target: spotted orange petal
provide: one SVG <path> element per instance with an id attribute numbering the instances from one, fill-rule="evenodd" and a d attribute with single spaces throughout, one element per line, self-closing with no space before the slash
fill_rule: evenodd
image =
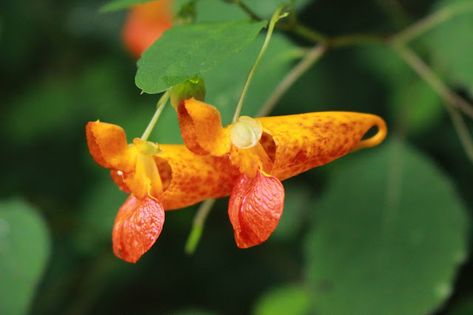
<path id="1" fill-rule="evenodd" d="M 178 118 L 182 136 L 187 147 L 193 152 L 197 154 L 209 154 L 219 156 L 226 154 L 230 151 L 231 145 L 228 128 L 222 128 L 222 124 L 220 112 L 214 107 L 198 100 L 192 98 L 182 102 L 178 107 Z"/>
<path id="2" fill-rule="evenodd" d="M 162 231 L 165 217 L 163 207 L 160 202 L 150 198 L 138 199 L 131 194 L 119 210 L 114 224 L 112 236 L 113 245 L 113 249 L 116 256 L 128 262 L 133 263 L 137 262 L 143 254 L 147 252 L 157 239 Z"/>
<path id="3" fill-rule="evenodd" d="M 168 145 L 164 144 L 160 146 L 162 151 L 155 158 L 163 184 L 164 191 L 160 198 L 166 210 L 177 209 L 197 203 L 209 198 L 217 198 L 225 196 L 230 193 L 234 183 L 239 174 L 238 169 L 233 166 L 227 156 L 221 157 L 216 157 L 208 155 L 203 156 L 197 155 L 188 150 L 184 145 Z"/>
<path id="4" fill-rule="evenodd" d="M 280 181 L 275 177 L 258 172 L 253 178 L 245 174 L 241 175 L 233 188 L 229 202 L 228 212 L 230 220 L 234 230 L 234 236 L 238 247 L 243 248 L 251 247 L 259 244 L 267 240 L 273 232 L 278 224 L 283 211 L 284 201 L 284 189 Z"/>
<path id="5" fill-rule="evenodd" d="M 130 11 L 123 29 L 123 39 L 126 46 L 137 58 L 151 45 L 161 36 L 163 32 L 172 26 L 172 19 L 171 0 L 160 0 L 158 1 L 154 1 L 133 7 Z"/>
<path id="6" fill-rule="evenodd" d="M 257 119 L 262 123 L 264 131 L 261 143 L 274 162 L 271 174 L 283 180 L 315 167 L 325 164 L 354 150 L 374 146 L 382 142 L 386 136 L 387 128 L 384 120 L 375 115 L 350 112 L 317 112 L 296 115 L 267 117 Z M 372 127 L 378 127 L 375 135 L 365 140 L 363 138 Z"/>
<path id="7" fill-rule="evenodd" d="M 128 172 L 132 170 L 134 165 L 133 156 L 128 147 L 125 131 L 117 125 L 97 121 L 87 123 L 86 128 L 86 135 L 89 152 L 97 163 L 103 167 Z"/>

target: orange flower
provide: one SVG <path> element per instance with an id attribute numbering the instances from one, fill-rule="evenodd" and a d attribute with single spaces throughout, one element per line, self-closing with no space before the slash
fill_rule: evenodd
<path id="1" fill-rule="evenodd" d="M 211 156 L 197 156 L 191 152 L 183 145 L 161 145 L 135 138 L 132 144 L 127 144 L 126 136 L 124 130 L 120 126 L 96 121 L 87 123 L 86 128 L 86 134 L 89 151 L 96 162 L 103 167 L 111 170 L 112 178 L 122 190 L 131 195 L 120 209 L 117 215 L 113 230 L 113 243 L 114 253 L 119 257 L 129 262 L 136 262 L 154 243 L 161 232 L 164 222 L 164 211 L 185 207 L 209 198 L 216 198 L 228 195 L 238 174 L 237 170 L 230 164 L 228 159 L 224 159 Z"/>
<path id="2" fill-rule="evenodd" d="M 239 121 L 225 128 L 221 124 L 220 113 L 213 107 L 192 98 L 180 103 L 177 109 L 181 130 L 186 145 L 161 145 L 136 138 L 128 145 L 124 130 L 116 125 L 99 122 L 89 122 L 86 127 L 87 141 L 90 153 L 98 164 L 110 170 L 112 178 L 119 187 L 130 195 L 117 214 L 112 235 L 114 253 L 125 261 L 136 262 L 154 243 L 161 233 L 165 218 L 164 211 L 180 208 L 197 203 L 209 198 L 219 198 L 230 194 L 228 213 L 234 232 L 236 243 L 241 249 L 254 246 L 268 239 L 276 227 L 283 212 L 284 190 L 281 181 L 317 166 L 325 164 L 354 150 L 379 144 L 387 134 L 384 121 L 375 115 L 343 112 L 312 113 L 287 116 L 257 118 L 241 117 Z M 363 137 L 372 126 L 378 126 L 378 133 L 364 141 Z"/>
<path id="3" fill-rule="evenodd" d="M 324 164 L 355 150 L 374 146 L 382 142 L 386 135 L 386 124 L 380 117 L 369 114 L 346 112 L 323 112 L 260 118 L 240 117 L 239 121 L 226 127 L 222 127 L 220 114 L 216 108 L 193 98 L 181 102 L 178 107 L 178 115 L 182 136 L 187 147 L 195 153 L 204 156 L 227 157 L 240 174 L 233 187 L 230 197 L 228 211 L 237 245 L 242 248 L 258 245 L 268 239 L 276 227 L 282 214 L 284 199 L 284 191 L 281 181 L 313 168 Z M 363 139 L 364 135 L 374 126 L 378 126 L 378 132 L 370 138 Z"/>
<path id="4" fill-rule="evenodd" d="M 134 6 L 130 11 L 123 29 L 123 39 L 126 46 L 138 59 L 142 53 L 162 35 L 162 33 L 172 26 L 172 19 L 171 0 L 158 0 L 139 5 Z"/>

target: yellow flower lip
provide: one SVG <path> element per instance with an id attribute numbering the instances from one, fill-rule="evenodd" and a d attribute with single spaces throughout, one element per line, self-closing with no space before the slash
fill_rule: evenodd
<path id="1" fill-rule="evenodd" d="M 257 145 L 260 140 L 263 133 L 263 128 L 260 122 L 248 116 L 240 116 L 238 121 L 232 124 L 230 133 L 231 139 L 232 144 L 241 149 L 246 149 L 251 148 Z"/>

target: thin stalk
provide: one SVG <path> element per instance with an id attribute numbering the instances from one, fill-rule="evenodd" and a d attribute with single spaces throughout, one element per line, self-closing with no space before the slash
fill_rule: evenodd
<path id="1" fill-rule="evenodd" d="M 216 200 L 214 199 L 207 199 L 200 205 L 194 218 L 193 225 L 188 237 L 185 247 L 185 252 L 190 255 L 194 253 L 196 249 L 202 234 L 206 220 Z"/>
<path id="2" fill-rule="evenodd" d="M 319 44 L 317 44 L 314 48 L 310 49 L 303 59 L 282 79 L 272 94 L 259 110 L 258 116 L 265 116 L 269 114 L 282 97 L 297 80 L 312 66 L 323 56 L 326 51 L 326 46 Z"/>
<path id="3" fill-rule="evenodd" d="M 400 44 L 409 42 L 415 38 L 430 30 L 436 26 L 450 19 L 455 16 L 469 11 L 473 11 L 473 3 L 460 3 L 460 4 L 448 6 L 435 12 L 416 22 L 402 31 L 392 37 L 392 42 Z"/>
<path id="4" fill-rule="evenodd" d="M 250 71 L 242 91 L 234 113 L 233 120 L 231 121 L 236 122 L 240 115 L 243 106 L 244 100 L 247 94 L 250 85 L 255 73 L 257 67 L 260 63 L 269 45 L 272 34 L 275 26 L 278 21 L 282 18 L 286 17 L 287 13 L 281 15 L 282 7 L 279 7 L 274 13 L 269 23 L 268 30 L 264 42 L 255 62 L 252 67 Z"/>
<path id="5" fill-rule="evenodd" d="M 263 19 L 257 15 L 253 10 L 240 0 L 227 0 L 225 1 L 230 2 L 238 6 L 243 11 L 253 20 L 257 21 L 261 21 Z"/>
<path id="6" fill-rule="evenodd" d="M 462 111 L 466 115 L 473 119 L 473 104 L 471 104 L 453 91 L 437 76 L 431 68 L 414 53 L 411 49 L 404 45 L 394 44 L 392 46 L 410 67 L 423 79 L 428 83 L 447 104 Z"/>
<path id="7" fill-rule="evenodd" d="M 148 125 L 143 133 L 141 137 L 142 140 L 147 140 L 156 125 L 157 122 L 169 98 L 169 93 L 167 90 L 161 97 L 158 101 L 156 106 L 156 110 Z"/>
<path id="8" fill-rule="evenodd" d="M 459 138 L 466 153 L 473 163 L 473 139 L 461 115 L 458 111 L 460 110 L 471 118 L 473 119 L 473 105 L 468 102 L 450 89 L 446 85 L 440 78 L 438 78 L 431 68 L 425 63 L 410 49 L 404 45 L 396 44 L 398 45 L 393 45 L 394 48 L 409 66 L 424 80 L 429 84 L 432 88 L 443 100 Z"/>
<path id="9" fill-rule="evenodd" d="M 464 150 L 468 158 L 473 162 L 473 139 L 466 123 L 463 118 L 461 114 L 458 110 L 451 107 L 447 107 L 448 112 L 451 120 L 457 133 Z"/>
<path id="10" fill-rule="evenodd" d="M 289 27 L 286 29 L 297 35 L 305 39 L 316 43 L 321 42 L 325 42 L 328 38 L 323 34 L 319 32 L 309 28 L 303 25 L 298 22 L 297 22 L 295 23 L 294 23 Z"/>

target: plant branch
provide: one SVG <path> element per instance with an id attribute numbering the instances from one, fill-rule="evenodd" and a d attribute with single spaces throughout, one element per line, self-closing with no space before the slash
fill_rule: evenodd
<path id="1" fill-rule="evenodd" d="M 146 140 L 148 139 L 156 124 L 169 98 L 169 91 L 166 91 L 161 97 L 158 101 L 156 106 L 156 110 L 154 114 L 144 132 L 141 137 L 142 140 Z"/>
<path id="2" fill-rule="evenodd" d="M 205 224 L 207 218 L 216 200 L 214 199 L 207 199 L 200 205 L 194 218 L 193 225 L 188 237 L 185 247 L 185 252 L 190 255 L 194 253 L 196 249 L 202 234 Z"/>
<path id="3" fill-rule="evenodd" d="M 233 116 L 232 122 L 236 122 L 240 115 L 243 105 L 244 100 L 246 96 L 251 82 L 255 73 L 257 67 L 260 63 L 269 45 L 275 25 L 281 19 L 287 16 L 287 13 L 281 13 L 283 7 L 279 7 L 274 13 L 269 23 L 267 33 L 264 42 L 256 59 L 248 75 L 247 79 L 245 83 L 238 102 Z"/>
<path id="4" fill-rule="evenodd" d="M 303 59 L 282 79 L 272 94 L 269 98 L 259 110 L 258 116 L 265 116 L 269 114 L 282 97 L 297 80 L 315 63 L 323 56 L 326 51 L 327 47 L 318 43 L 314 48 L 310 49 Z"/>
<path id="5" fill-rule="evenodd" d="M 280 29 L 285 30 L 291 32 L 300 37 L 315 43 L 319 42 L 323 42 L 327 41 L 327 36 L 315 30 L 309 28 L 301 24 L 296 20 L 294 23 L 289 24 L 285 25 L 281 25 Z"/>
<path id="6" fill-rule="evenodd" d="M 455 129 L 461 142 L 467 156 L 473 163 L 473 139 L 466 123 L 463 118 L 461 114 L 458 110 L 451 107 L 447 107 L 449 114 Z"/>
<path id="7" fill-rule="evenodd" d="M 253 11 L 253 10 L 240 0 L 223 0 L 226 2 L 231 3 L 237 6 L 249 16 L 252 20 L 259 21 L 263 20 L 260 16 Z"/>
<path id="8" fill-rule="evenodd" d="M 328 38 L 326 41 L 328 46 L 332 48 L 338 48 L 363 44 L 376 43 L 384 43 L 387 37 L 383 35 L 369 34 L 351 34 L 338 36 L 332 38 Z"/>
<path id="9" fill-rule="evenodd" d="M 424 33 L 430 30 L 436 26 L 450 19 L 455 16 L 469 11 L 473 11 L 473 3 L 460 3 L 460 4 L 448 6 L 435 12 L 416 22 L 402 31 L 392 37 L 391 42 L 399 44 L 406 43 L 418 37 Z"/>
<path id="10" fill-rule="evenodd" d="M 467 155 L 473 163 L 473 140 L 467 127 L 461 115 L 458 111 L 460 110 L 471 118 L 473 119 L 473 105 L 454 92 L 434 73 L 432 69 L 409 48 L 401 44 L 393 44 L 392 47 L 417 74 L 430 85 L 435 92 L 441 97 L 448 112 L 462 144 Z"/>
<path id="11" fill-rule="evenodd" d="M 423 61 L 409 48 L 404 45 L 393 44 L 392 46 L 410 67 L 414 69 L 422 79 L 424 79 L 439 95 L 447 104 L 461 111 L 472 119 L 473 119 L 473 104 L 471 104 L 466 100 L 454 92 L 441 80 L 427 64 Z"/>

